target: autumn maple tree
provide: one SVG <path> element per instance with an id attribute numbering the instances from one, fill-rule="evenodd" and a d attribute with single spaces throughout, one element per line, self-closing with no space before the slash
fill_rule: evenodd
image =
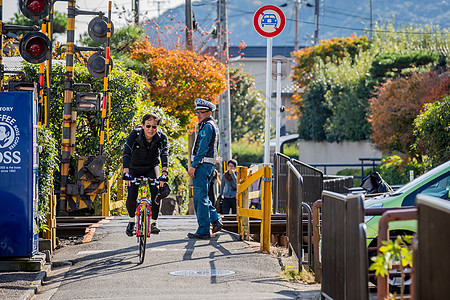
<path id="1" fill-rule="evenodd" d="M 217 61 L 212 56 L 202 55 L 191 51 L 171 50 L 160 47 L 155 47 L 147 40 L 139 42 L 132 52 L 131 58 L 140 61 L 146 65 L 146 77 L 150 85 L 150 100 L 160 106 L 165 107 L 168 112 L 180 120 L 180 125 L 188 130 L 194 124 L 195 120 L 193 112 L 194 104 L 194 100 L 199 97 L 211 101 L 217 105 L 220 95 L 226 88 L 225 73 L 225 65 Z"/>

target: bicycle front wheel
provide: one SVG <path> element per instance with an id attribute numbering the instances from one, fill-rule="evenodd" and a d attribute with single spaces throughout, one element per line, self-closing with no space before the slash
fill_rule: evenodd
<path id="1" fill-rule="evenodd" d="M 148 208 L 145 206 L 143 206 L 140 211 L 140 217 L 139 224 L 140 228 L 139 241 L 139 262 L 141 265 L 144 261 L 146 249 L 146 241 L 148 233 Z"/>

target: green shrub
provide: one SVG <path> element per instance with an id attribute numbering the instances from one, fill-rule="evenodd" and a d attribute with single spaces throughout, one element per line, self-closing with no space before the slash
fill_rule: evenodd
<path id="1" fill-rule="evenodd" d="M 56 142 L 50 130 L 44 127 L 38 126 L 38 143 L 42 150 L 39 155 L 38 184 L 38 215 L 40 227 L 40 231 L 45 229 L 46 217 L 50 211 L 49 202 L 49 197 L 52 193 L 54 181 L 53 180 L 54 172 L 59 169 L 59 162 L 57 158 L 59 152 L 56 146 Z"/>
<path id="2" fill-rule="evenodd" d="M 431 166 L 426 163 L 419 163 L 416 159 L 408 160 L 403 160 L 400 156 L 394 155 L 382 159 L 382 163 L 379 168 L 379 172 L 383 179 L 390 185 L 396 185 L 405 184 L 410 181 L 410 170 L 414 171 L 414 178 L 424 173 L 429 170 Z"/>
<path id="3" fill-rule="evenodd" d="M 283 149 L 283 153 L 291 158 L 299 159 L 299 147 L 298 142 L 292 142 L 294 143 L 289 143 L 284 145 Z"/>
<path id="4" fill-rule="evenodd" d="M 232 150 L 233 156 L 237 161 L 239 166 L 245 166 L 249 167 L 252 164 L 261 164 L 263 161 L 263 145 L 261 142 L 257 142 L 251 143 L 246 140 L 242 140 L 232 143 Z"/>
<path id="5" fill-rule="evenodd" d="M 354 177 L 353 184 L 354 187 L 359 187 L 361 184 L 361 169 L 344 169 L 337 172 L 336 175 L 341 176 L 352 176 Z M 373 169 L 370 167 L 366 167 L 364 170 L 364 178 L 373 172 Z"/>
<path id="6" fill-rule="evenodd" d="M 414 134 L 416 138 L 415 146 L 420 153 L 428 155 L 433 165 L 436 166 L 450 160 L 450 96 L 446 96 L 442 101 L 438 101 L 434 103 L 425 104 L 424 112 L 417 117 L 414 121 Z"/>

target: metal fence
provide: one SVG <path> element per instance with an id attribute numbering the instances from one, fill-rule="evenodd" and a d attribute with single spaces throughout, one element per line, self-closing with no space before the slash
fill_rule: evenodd
<path id="1" fill-rule="evenodd" d="M 322 282 L 321 293 L 323 298 L 330 299 L 352 299 L 363 300 L 369 298 L 368 287 L 368 260 L 365 235 L 363 198 L 361 195 L 345 196 L 334 192 L 324 191 L 322 194 L 322 245 L 321 249 L 322 265 Z"/>
<path id="2" fill-rule="evenodd" d="M 450 231 L 447 230 L 450 228 L 450 201 L 424 195 L 417 195 L 418 217 L 418 238 L 419 242 L 414 252 L 415 279 L 413 291 L 414 299 L 448 299 L 450 292 L 450 261 L 449 257 L 450 241 Z"/>
<path id="3" fill-rule="evenodd" d="M 293 158 L 291 161 L 293 165 L 301 175 L 303 178 L 303 202 L 308 204 L 311 207 L 315 201 L 321 198 L 321 194 L 323 189 L 323 173 L 319 170 Z"/>
<path id="4" fill-rule="evenodd" d="M 274 155 L 274 163 L 273 174 L 274 178 L 273 189 L 273 203 L 272 207 L 273 209 L 273 213 L 278 214 L 282 214 L 286 213 L 287 191 L 286 187 L 287 181 L 287 164 L 290 160 L 290 157 L 280 153 L 276 152 Z"/>
<path id="5" fill-rule="evenodd" d="M 287 204 L 286 231 L 290 249 L 295 255 L 298 261 L 299 268 L 303 263 L 307 263 L 312 268 L 312 215 L 310 206 L 303 202 L 304 193 L 303 190 L 303 178 L 291 162 L 287 161 Z M 308 257 L 307 261 L 303 261 L 303 226 L 302 222 L 303 210 L 306 210 L 308 218 L 308 225 L 307 229 L 308 233 L 308 249 L 307 251 Z"/>
<path id="6" fill-rule="evenodd" d="M 340 176 L 324 175 L 323 186 L 323 190 L 326 190 L 344 194 L 349 193 L 349 191 L 353 186 L 353 177 L 351 176 L 344 177 Z"/>

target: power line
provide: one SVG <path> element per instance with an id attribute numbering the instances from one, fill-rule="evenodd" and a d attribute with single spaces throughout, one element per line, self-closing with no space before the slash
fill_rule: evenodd
<path id="1" fill-rule="evenodd" d="M 396 31 L 382 30 L 377 29 L 371 31 L 374 32 L 394 33 L 411 34 L 419 34 L 428 35 L 443 34 L 447 34 L 449 33 L 431 32 L 426 32 L 404 31 Z M 370 32 L 370 29 L 344 26 L 333 25 L 321 23 L 320 24 L 321 27 L 327 27 L 341 29 L 352 30 L 366 32 Z M 235 11 L 244 14 L 249 14 L 253 15 L 255 13 L 236 8 L 229 7 L 229 10 Z M 316 23 L 307 21 L 300 20 L 297 22 L 310 25 L 314 25 Z M 285 19 L 287 20 L 295 22 L 295 19 L 287 18 Z"/>

